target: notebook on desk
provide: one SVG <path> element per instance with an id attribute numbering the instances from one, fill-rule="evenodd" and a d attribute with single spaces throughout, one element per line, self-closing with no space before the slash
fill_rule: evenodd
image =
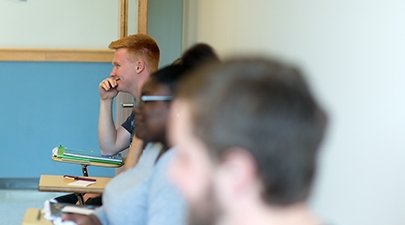
<path id="1" fill-rule="evenodd" d="M 50 200 L 52 201 L 46 201 L 44 205 L 43 211 L 45 215 L 46 218 L 51 219 L 57 219 L 55 218 L 60 217 L 64 213 L 72 213 L 85 215 L 89 215 L 93 213 L 96 208 L 96 206 L 86 205 L 82 206 L 71 204 L 64 203 L 60 203 Z"/>
<path id="2" fill-rule="evenodd" d="M 81 161 L 86 162 L 94 162 L 111 164 L 118 165 L 122 165 L 123 161 L 122 156 L 119 154 L 113 156 L 109 156 L 101 155 L 98 151 L 90 150 L 83 150 L 73 149 L 67 148 L 61 145 L 59 145 L 52 150 L 52 153 L 55 157 L 67 160 Z"/>
<path id="3" fill-rule="evenodd" d="M 90 205 L 81 206 L 70 204 L 63 203 L 59 203 L 53 199 L 44 202 L 44 206 L 42 210 L 37 210 L 37 217 L 36 215 L 37 220 L 39 220 L 53 222 L 53 224 L 62 224 L 61 222 L 61 218 L 62 214 L 71 213 L 86 215 L 89 215 L 93 213 L 96 208 L 95 206 L 88 206 Z M 29 218 L 32 222 L 33 219 L 31 214 L 30 219 L 27 215 L 27 221 Z M 32 223 L 34 224 L 38 224 L 39 225 L 41 223 Z"/>

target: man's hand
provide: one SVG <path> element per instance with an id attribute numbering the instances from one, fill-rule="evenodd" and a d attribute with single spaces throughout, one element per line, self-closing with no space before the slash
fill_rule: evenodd
<path id="1" fill-rule="evenodd" d="M 117 96 L 118 92 L 116 88 L 118 85 L 118 79 L 116 79 L 112 77 L 109 77 L 100 82 L 99 87 L 99 94 L 101 99 L 104 100 L 112 99 Z"/>
<path id="2" fill-rule="evenodd" d="M 100 221 L 99 221 L 95 215 L 89 215 L 73 214 L 63 214 L 62 216 L 62 220 L 65 221 L 72 221 L 76 223 L 78 225 L 101 225 Z"/>

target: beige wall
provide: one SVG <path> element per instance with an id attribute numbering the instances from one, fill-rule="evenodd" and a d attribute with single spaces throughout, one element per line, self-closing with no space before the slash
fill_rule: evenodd
<path id="1" fill-rule="evenodd" d="M 118 37 L 118 21 L 119 23 L 118 11 L 119 1 L 115 0 L 70 0 L 66 1 L 56 0 L 24 1 L 16 0 L 9 0 L 5 1 L 0 1 L 0 25 L 1 29 L 0 42 L 0 48 L 87 48 L 106 49 L 106 44 Z"/>
<path id="2" fill-rule="evenodd" d="M 371 0 L 199 0 L 185 0 L 184 11 L 184 49 L 196 42 L 206 42 L 214 46 L 222 56 L 230 56 L 236 54 L 255 54 L 260 53 L 280 57 L 298 64 L 305 70 L 315 91 L 329 112 L 331 119 L 329 134 L 321 155 L 320 172 L 311 203 L 314 210 L 327 222 L 334 224 L 357 225 L 403 224 L 405 217 L 402 204 L 405 200 L 405 137 L 405 104 L 403 100 L 405 93 L 405 31 L 403 27 L 405 2 L 392 0 L 383 1 Z"/>
<path id="3" fill-rule="evenodd" d="M 210 43 L 221 53 L 226 55 L 244 50 L 257 50 L 261 49 L 257 43 L 267 40 L 271 33 L 269 29 L 271 21 L 267 20 L 268 10 L 271 5 L 271 1 L 260 1 L 260 8 L 255 6 L 257 1 L 235 0 L 185 0 L 185 15 L 183 36 L 185 48 L 197 41 L 205 41 Z M 268 32 L 261 32 L 259 36 L 256 31 L 265 29 Z M 260 43 L 262 44 L 269 45 L 265 43 Z"/>

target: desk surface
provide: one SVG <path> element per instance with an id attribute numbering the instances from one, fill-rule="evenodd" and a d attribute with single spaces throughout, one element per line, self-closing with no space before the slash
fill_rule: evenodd
<path id="1" fill-rule="evenodd" d="M 88 177 L 96 179 L 96 183 L 88 186 L 86 187 L 81 187 L 69 185 L 67 185 L 73 181 L 68 179 L 67 179 L 62 176 L 46 175 L 41 175 L 38 188 L 39 191 L 58 192 L 62 192 L 85 193 L 96 193 L 98 194 L 103 192 L 106 185 L 111 179 L 112 178 L 102 177 Z"/>
<path id="2" fill-rule="evenodd" d="M 53 155 L 52 156 L 52 160 L 55 161 L 59 162 L 68 163 L 78 164 L 90 166 L 104 167 L 115 168 L 121 167 L 124 164 L 113 164 L 97 162 L 93 162 L 87 161 L 77 160 L 65 159 L 59 158 Z"/>
<path id="3" fill-rule="evenodd" d="M 52 222 L 45 219 L 42 214 L 40 210 L 41 209 L 32 208 L 28 208 L 25 212 L 22 221 L 22 225 L 52 225 Z"/>

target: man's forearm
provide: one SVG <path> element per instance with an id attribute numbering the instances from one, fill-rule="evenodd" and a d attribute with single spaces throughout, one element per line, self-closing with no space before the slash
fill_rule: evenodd
<path id="1" fill-rule="evenodd" d="M 114 125 L 114 122 L 112 116 L 112 100 L 101 100 L 100 103 L 100 107 L 98 125 L 98 140 L 100 149 L 103 154 L 113 154 L 117 153 L 116 145 L 117 135 L 117 131 Z"/>

